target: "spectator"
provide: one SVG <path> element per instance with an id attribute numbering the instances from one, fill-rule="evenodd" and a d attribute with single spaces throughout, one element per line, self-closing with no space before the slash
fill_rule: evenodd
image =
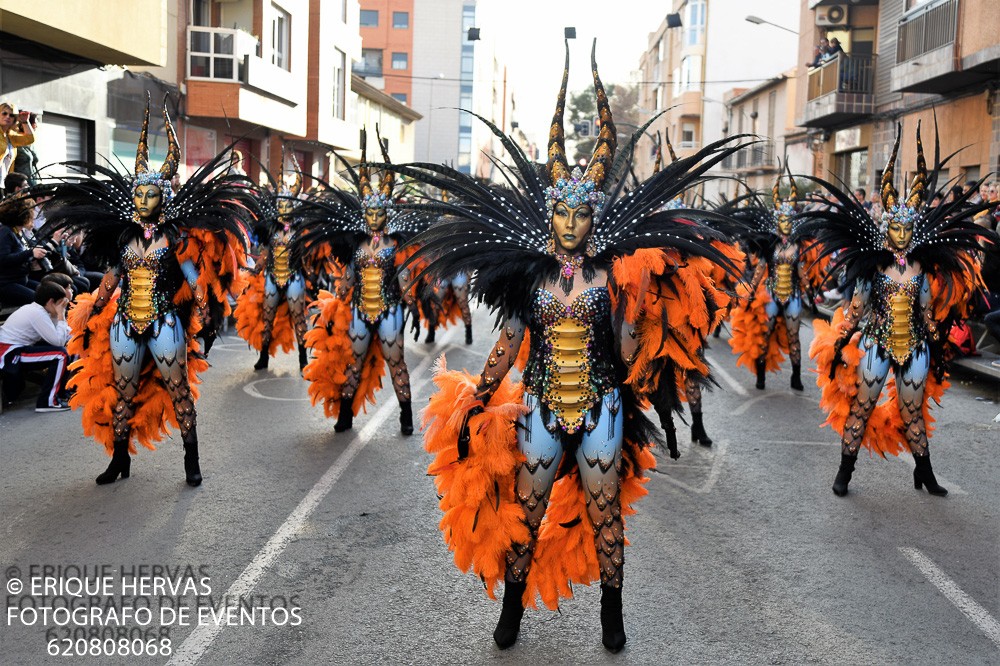
<path id="1" fill-rule="evenodd" d="M 77 277 L 84 277 L 87 281 L 87 286 L 82 290 L 87 291 L 92 291 L 98 288 L 103 278 L 103 272 L 91 270 L 86 266 L 82 253 L 83 232 L 77 232 L 71 236 L 64 238 L 63 245 L 66 260 L 75 268 L 75 273 L 71 272 L 69 274 L 74 277 L 74 282 L 78 282 Z"/>
<path id="2" fill-rule="evenodd" d="M 975 192 L 970 196 L 969 201 L 970 205 L 976 205 L 986 200 L 987 187 L 987 183 L 984 182 L 980 187 L 979 191 Z M 977 181 L 970 180 L 966 182 L 964 191 L 968 192 L 976 186 Z"/>
<path id="3" fill-rule="evenodd" d="M 876 222 L 880 221 L 881 216 L 883 212 L 879 190 L 876 188 L 871 194 L 869 201 L 870 205 L 869 214 Z"/>
<path id="4" fill-rule="evenodd" d="M 13 195 L 27 188 L 29 183 L 28 177 L 18 171 L 11 171 L 5 176 L 3 183 L 4 190 L 7 196 Z"/>
<path id="5" fill-rule="evenodd" d="M 841 54 L 846 55 L 840 43 L 838 38 L 834 37 L 829 42 L 829 46 L 823 60 L 828 61 L 840 56 Z"/>
<path id="6" fill-rule="evenodd" d="M 30 186 L 36 186 L 39 182 L 38 165 L 38 158 L 32 145 L 28 145 L 19 148 L 15 157 L 13 165 L 13 170 L 27 176 Z M 37 129 L 37 124 L 38 114 L 31 112 L 28 116 L 26 123 L 30 126 L 31 134 L 34 135 Z M 20 126 L 24 123 L 19 123 L 17 129 L 22 132 L 25 130 Z"/>
<path id="7" fill-rule="evenodd" d="M 34 142 L 34 136 L 30 126 L 27 122 L 29 115 L 28 111 L 17 113 L 10 102 L 0 102 L 0 182 L 4 182 L 8 174 L 12 171 L 18 148 L 30 145 Z M 18 120 L 22 121 L 20 129 L 15 129 Z"/>
<path id="8" fill-rule="evenodd" d="M 943 196 L 942 192 L 939 191 L 934 194 L 930 204 L 930 208 L 935 208 L 941 204 Z"/>
<path id="9" fill-rule="evenodd" d="M 865 210 L 870 212 L 871 208 L 871 203 L 867 199 L 867 195 L 866 191 L 862 188 L 858 188 L 853 191 L 853 196 L 856 202 L 864 208 Z"/>
<path id="10" fill-rule="evenodd" d="M 820 41 L 818 46 L 814 48 L 813 61 L 805 64 L 808 67 L 818 67 L 827 60 L 827 55 L 830 47 L 830 43 L 826 38 L 822 38 Z"/>
<path id="11" fill-rule="evenodd" d="M 0 202 L 0 304 L 7 306 L 19 306 L 31 303 L 38 283 L 28 278 L 31 260 L 44 260 L 47 251 L 40 247 L 35 247 L 25 242 L 22 230 L 31 226 L 33 219 L 34 203 L 32 199 L 14 196 Z"/>
<path id="12" fill-rule="evenodd" d="M 14 312 L 0 328 L 0 372 L 4 383 L 5 395 L 15 399 L 24 387 L 23 371 L 27 365 L 39 365 L 47 370 L 36 404 L 35 412 L 59 412 L 69 410 L 68 405 L 63 400 L 66 388 L 68 357 L 66 347 L 71 335 L 66 319 L 66 311 L 69 301 L 66 288 L 55 282 L 49 281 L 37 287 L 32 303 L 23 306 Z"/>

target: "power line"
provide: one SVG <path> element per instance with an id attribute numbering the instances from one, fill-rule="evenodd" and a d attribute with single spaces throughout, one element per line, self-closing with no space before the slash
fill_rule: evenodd
<path id="1" fill-rule="evenodd" d="M 502 83 L 504 79 L 466 79 L 450 77 L 422 76 L 385 72 L 378 76 L 371 74 L 362 74 L 354 72 L 362 78 L 369 76 L 373 78 L 392 78 L 419 81 L 459 82 L 463 83 L 476 82 L 483 83 L 487 82 L 494 83 Z M 718 80 L 687 81 L 686 84 L 691 84 L 750 83 L 758 83 L 773 80 L 775 77 L 766 77 L 762 78 L 753 78 Z M 616 85 L 641 84 L 671 84 L 676 81 L 670 78 L 657 81 L 630 81 L 624 84 L 615 82 Z"/>

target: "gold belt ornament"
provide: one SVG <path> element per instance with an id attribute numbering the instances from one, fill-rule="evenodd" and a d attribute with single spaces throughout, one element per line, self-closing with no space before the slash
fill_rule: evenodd
<path id="1" fill-rule="evenodd" d="M 574 318 L 565 317 L 558 320 L 548 331 L 548 337 L 552 350 L 552 356 L 549 369 L 550 383 L 546 398 L 546 404 L 558 417 L 566 431 L 572 435 L 582 427 L 586 413 L 592 407 L 595 396 L 590 386 L 590 362 L 588 357 L 589 333 L 587 328 Z"/>
<path id="2" fill-rule="evenodd" d="M 382 287 L 383 272 L 380 267 L 368 265 L 363 267 L 361 273 L 361 302 L 362 310 L 370 321 L 374 321 L 384 310 L 385 306 L 382 297 Z"/>
<path id="3" fill-rule="evenodd" d="M 895 359 L 902 363 L 909 357 L 912 346 L 911 314 L 912 306 L 910 295 L 904 291 L 898 291 L 890 296 L 889 307 L 891 319 L 890 336 L 890 352 Z"/>
<path id="4" fill-rule="evenodd" d="M 273 275 L 278 286 L 284 286 L 287 282 L 290 275 L 289 262 L 289 254 L 287 246 L 283 245 L 279 245 L 274 248 Z"/>
<path id="5" fill-rule="evenodd" d="M 774 289 L 775 295 L 779 300 L 784 301 L 788 300 L 792 294 L 793 289 L 792 284 L 792 265 L 788 263 L 779 263 L 776 267 L 776 277 Z"/>
<path id="6" fill-rule="evenodd" d="M 154 274 L 147 266 L 138 266 L 129 269 L 130 296 L 127 309 L 128 316 L 135 330 L 140 333 L 146 329 L 156 316 L 153 299 Z"/>

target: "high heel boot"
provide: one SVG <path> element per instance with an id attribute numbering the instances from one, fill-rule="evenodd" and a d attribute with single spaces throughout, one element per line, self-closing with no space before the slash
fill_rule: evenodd
<path id="1" fill-rule="evenodd" d="M 407 400 L 399 403 L 400 407 L 400 427 L 401 433 L 405 436 L 412 435 L 414 429 L 413 424 L 411 401 Z"/>
<path id="2" fill-rule="evenodd" d="M 757 360 L 755 364 L 756 374 L 756 382 L 755 387 L 759 390 L 765 390 L 766 366 L 766 360 L 763 358 Z"/>
<path id="3" fill-rule="evenodd" d="M 622 608 L 622 589 L 601 584 L 601 610 L 602 642 L 606 649 L 613 653 L 619 653 L 627 641 L 624 626 Z"/>
<path id="4" fill-rule="evenodd" d="M 187 441 L 184 442 L 184 466 L 186 482 L 189 486 L 194 487 L 200 486 L 202 482 L 202 476 L 200 471 L 198 445 L 197 436 L 192 433 Z"/>
<path id="5" fill-rule="evenodd" d="M 506 582 L 504 592 L 502 611 L 493 635 L 496 644 L 502 650 L 511 647 L 516 641 L 524 611 L 523 598 L 527 583 Z"/>
<path id="6" fill-rule="evenodd" d="M 307 351 L 305 347 L 299 347 L 299 360 L 300 372 L 305 368 L 308 363 L 308 358 Z"/>
<path id="7" fill-rule="evenodd" d="M 107 469 L 96 478 L 97 485 L 105 485 L 115 482 L 119 476 L 123 479 L 130 477 L 130 458 L 128 450 L 128 440 L 114 442 L 112 459 Z"/>
<path id="8" fill-rule="evenodd" d="M 792 373 L 790 383 L 790 388 L 799 391 L 803 391 L 804 387 L 801 380 L 801 364 L 792 364 Z"/>
<path id="9" fill-rule="evenodd" d="M 842 454 L 841 461 L 832 489 L 837 496 L 844 497 L 848 492 L 848 485 L 851 480 L 857 458 L 857 456 Z"/>
<path id="10" fill-rule="evenodd" d="M 703 423 L 703 416 L 701 412 L 693 413 L 692 414 L 692 421 L 691 434 L 692 442 L 695 442 L 704 447 L 711 447 L 713 443 L 712 439 L 706 433 Z"/>
<path id="11" fill-rule="evenodd" d="M 342 396 L 340 403 L 340 409 L 337 421 L 334 426 L 335 432 L 343 432 L 351 429 L 353 425 L 353 397 Z"/>
<path id="12" fill-rule="evenodd" d="M 916 465 L 913 476 L 915 489 L 921 490 L 924 485 L 930 494 L 940 496 L 947 496 L 948 490 L 938 484 L 934 475 L 929 458 L 929 454 L 924 456 L 915 456 L 914 458 Z"/>
<path id="13" fill-rule="evenodd" d="M 257 362 L 254 366 L 254 370 L 263 370 L 268 368 L 269 362 L 269 343 L 263 345 L 261 351 L 260 356 Z"/>
<path id="14" fill-rule="evenodd" d="M 466 345 L 471 345 L 473 342 L 472 325 L 468 323 L 465 327 L 465 341 L 464 339 Z"/>
<path id="15" fill-rule="evenodd" d="M 436 327 L 432 325 L 428 325 L 428 332 L 424 340 L 425 344 L 431 344 L 435 342 L 436 336 Z"/>

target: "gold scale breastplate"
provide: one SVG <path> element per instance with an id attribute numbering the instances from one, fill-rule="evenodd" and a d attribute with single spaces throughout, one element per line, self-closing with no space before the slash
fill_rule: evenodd
<path id="1" fill-rule="evenodd" d="M 124 264 L 128 279 L 129 291 L 125 311 L 133 327 L 138 333 L 142 333 L 160 314 L 154 297 L 156 274 L 162 257 L 169 248 L 160 248 L 143 257 L 138 256 L 129 246 L 126 250 Z"/>
<path id="2" fill-rule="evenodd" d="M 287 284 L 291 272 L 289 265 L 289 252 L 287 244 L 282 241 L 274 241 L 272 247 L 273 255 L 272 274 L 277 285 L 282 287 Z"/>
<path id="3" fill-rule="evenodd" d="M 379 264 L 368 264 L 363 267 L 361 271 L 361 308 L 370 320 L 374 320 L 381 314 L 385 307 L 382 295 L 381 285 L 383 278 L 383 272 Z"/>
<path id="4" fill-rule="evenodd" d="M 791 296 L 793 292 L 793 282 L 792 278 L 793 270 L 793 265 L 789 263 L 779 262 L 776 266 L 776 273 L 774 287 L 775 296 L 782 301 L 787 301 Z"/>

